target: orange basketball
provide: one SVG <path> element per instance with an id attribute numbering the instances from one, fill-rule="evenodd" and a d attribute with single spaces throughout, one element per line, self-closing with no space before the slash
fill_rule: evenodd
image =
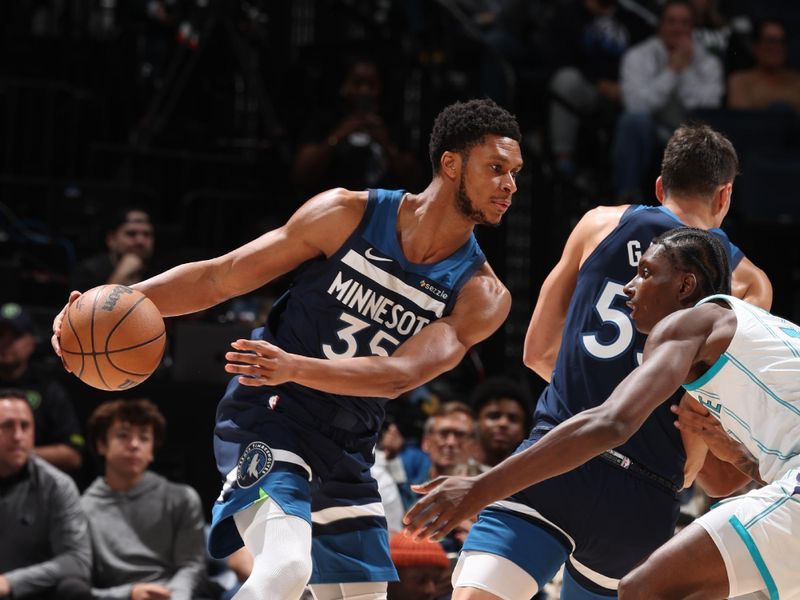
<path id="1" fill-rule="evenodd" d="M 166 339 L 164 322 L 156 306 L 144 294 L 122 285 L 102 285 L 87 291 L 69 306 L 62 322 L 60 340 L 63 360 L 71 371 L 85 383 L 99 389 L 112 391 L 128 389 L 144 381 L 159 366 L 163 353 Z"/>

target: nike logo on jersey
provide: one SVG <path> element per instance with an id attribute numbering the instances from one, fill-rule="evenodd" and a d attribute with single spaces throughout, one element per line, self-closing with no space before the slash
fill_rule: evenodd
<path id="1" fill-rule="evenodd" d="M 376 261 L 388 262 L 392 262 L 392 259 L 378 256 L 373 253 L 373 248 L 371 247 L 365 251 L 365 255 L 368 259 Z"/>

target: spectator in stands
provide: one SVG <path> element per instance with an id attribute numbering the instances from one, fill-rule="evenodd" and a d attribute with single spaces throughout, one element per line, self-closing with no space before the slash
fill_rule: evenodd
<path id="1" fill-rule="evenodd" d="M 387 600 L 434 600 L 442 595 L 442 587 L 449 587 L 446 581 L 450 568 L 450 564 L 445 552 L 439 544 L 430 540 L 415 541 L 401 533 L 397 533 L 390 537 L 390 555 L 399 575 L 399 582 L 389 582 Z"/>
<path id="2" fill-rule="evenodd" d="M 89 583 L 91 564 L 91 552 L 85 516 L 81 510 L 77 488 L 73 480 L 34 454 L 34 416 L 24 390 L 1 389 L 0 397 L 0 598 L 30 599 L 87 600 L 91 597 Z"/>
<path id="3" fill-rule="evenodd" d="M 581 118 L 593 117 L 596 122 L 611 125 L 620 105 L 619 65 L 623 54 L 631 44 L 641 40 L 653 30 L 640 17 L 619 6 L 615 0 L 573 0 L 558 9 L 549 30 L 550 48 L 556 70 L 550 82 L 550 90 L 553 97 L 550 104 L 550 134 L 552 150 L 558 170 L 565 175 L 572 176 L 576 170 L 574 157 Z"/>
<path id="4" fill-rule="evenodd" d="M 691 0 L 695 18 L 693 34 L 694 41 L 721 60 L 727 72 L 729 68 L 741 62 L 743 56 L 748 56 L 748 39 L 751 28 L 750 18 L 745 11 L 746 4 L 726 2 L 721 6 L 719 0 Z"/>
<path id="5" fill-rule="evenodd" d="M 786 31 L 782 23 L 776 20 L 765 20 L 756 27 L 752 44 L 752 51 L 755 63 L 753 68 L 733 73 L 728 80 L 728 107 L 736 109 L 763 109 L 779 105 L 789 107 L 794 110 L 800 110 L 800 72 L 787 66 L 787 47 L 788 43 Z"/>
<path id="6" fill-rule="evenodd" d="M 427 479 L 431 479 L 444 475 L 460 475 L 477 474 L 480 470 L 478 463 L 474 460 L 476 427 L 474 414 L 469 406 L 461 402 L 453 401 L 443 405 L 440 411 L 429 418 L 425 426 L 421 447 L 429 456 L 431 463 Z"/>
<path id="7" fill-rule="evenodd" d="M 519 444 L 523 441 L 531 427 L 532 419 L 532 403 L 526 390 L 514 381 L 504 377 L 488 378 L 476 388 L 470 400 L 471 405 L 477 415 L 478 431 L 478 461 L 487 468 L 497 464 L 512 454 Z"/>
<path id="8" fill-rule="evenodd" d="M 380 110 L 382 83 L 378 65 L 369 59 L 359 58 L 350 63 L 339 90 L 340 104 L 334 112 L 312 112 L 310 121 L 302 134 L 292 171 L 293 182 L 306 193 L 314 193 L 336 185 L 353 189 L 365 189 L 369 187 L 384 187 L 388 185 L 413 186 L 418 172 L 418 166 L 412 154 L 404 149 L 400 133 L 391 131 Z"/>
<path id="9" fill-rule="evenodd" d="M 380 466 L 392 479 L 396 485 L 405 511 L 409 509 L 417 499 L 417 494 L 412 491 L 410 485 L 426 482 L 431 464 L 429 457 L 419 446 L 419 439 L 424 431 L 426 407 L 438 406 L 439 398 L 430 393 L 426 385 L 421 387 L 395 400 L 387 406 L 387 412 L 376 452 L 375 464 Z"/>
<path id="10" fill-rule="evenodd" d="M 148 400 L 120 400 L 106 401 L 96 409 L 89 419 L 89 436 L 92 446 L 105 461 L 104 474 L 93 482 L 82 497 L 82 505 L 88 517 L 94 559 L 93 594 L 96 599 L 130 599 L 169 598 L 174 600 L 218 597 L 220 590 L 212 589 L 206 575 L 205 524 L 200 498 L 190 486 L 170 482 L 163 477 L 147 470 L 154 457 L 154 451 L 164 440 L 165 420 L 158 408 Z"/>
<path id="11" fill-rule="evenodd" d="M 641 181 L 654 164 L 657 147 L 665 143 L 675 128 L 684 121 L 693 109 L 718 107 L 724 92 L 723 69 L 719 60 L 693 41 L 693 7 L 687 0 L 667 0 L 660 16 L 658 34 L 630 49 L 623 57 L 621 68 L 621 83 L 624 112 L 618 121 L 613 152 L 615 188 L 619 200 L 624 202 L 642 200 Z"/>
<path id="12" fill-rule="evenodd" d="M 140 281 L 148 276 L 150 262 L 153 256 L 155 239 L 154 228 L 149 215 L 146 211 L 139 208 L 126 207 L 114 212 L 107 228 L 105 242 L 108 250 L 81 261 L 74 269 L 71 284 L 73 289 L 84 290 L 103 284 L 114 284 L 131 285 Z"/>
<path id="13" fill-rule="evenodd" d="M 76 472 L 81 465 L 84 442 L 74 405 L 64 387 L 58 382 L 56 374 L 49 372 L 45 364 L 33 358 L 37 344 L 33 321 L 28 311 L 16 303 L 7 303 L 0 306 L 0 386 L 20 389 L 31 407 L 35 422 L 34 454 L 67 472 Z"/>

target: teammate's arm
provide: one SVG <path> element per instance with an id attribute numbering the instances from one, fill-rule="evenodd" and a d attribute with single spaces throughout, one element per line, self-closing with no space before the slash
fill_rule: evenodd
<path id="1" fill-rule="evenodd" d="M 580 267 L 600 242 L 617 225 L 622 214 L 627 206 L 619 207 L 598 207 L 587 212 L 576 225 L 566 242 L 560 260 L 549 274 L 542 285 L 539 296 L 530 321 L 525 340 L 523 359 L 524 364 L 545 380 L 549 382 L 560 347 L 563 328 L 565 322 L 570 300 L 575 288 Z"/>
<path id="2" fill-rule="evenodd" d="M 492 334 L 504 321 L 509 311 L 511 299 L 508 291 L 496 277 L 488 265 L 484 265 L 462 288 L 451 314 L 428 325 L 397 348 L 391 356 L 356 357 L 337 360 L 318 359 L 288 353 L 263 340 L 238 340 L 231 345 L 238 351 L 226 353 L 226 371 L 244 376 L 239 379 L 240 383 L 251 386 L 270 385 L 291 381 L 322 391 L 345 395 L 393 398 L 455 367 L 470 347 Z"/>
<path id="3" fill-rule="evenodd" d="M 766 310 L 770 310 L 772 302 L 773 294 L 772 285 L 766 273 L 755 265 L 745 256 L 733 271 L 732 276 L 732 295 L 745 301 L 760 307 Z"/>
<path id="4" fill-rule="evenodd" d="M 695 315 L 678 313 L 668 316 L 655 327 L 646 344 L 643 364 L 630 373 L 617 387 L 605 403 L 579 413 L 556 427 L 527 449 L 510 457 L 487 472 L 473 478 L 461 477 L 439 478 L 413 489 L 422 492 L 431 492 L 417 503 L 405 517 L 404 522 L 415 537 L 434 537 L 445 533 L 460 521 L 473 515 L 489 503 L 505 498 L 531 485 L 574 469 L 606 450 L 620 445 L 629 439 L 658 405 L 669 397 L 686 381 L 700 351 L 707 340 L 709 330 L 706 323 Z"/>

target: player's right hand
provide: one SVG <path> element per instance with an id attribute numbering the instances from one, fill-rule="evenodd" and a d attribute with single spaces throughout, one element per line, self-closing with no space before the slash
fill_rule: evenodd
<path id="1" fill-rule="evenodd" d="M 61 358 L 62 354 L 60 344 L 60 337 L 63 320 L 67 310 L 71 304 L 81 296 L 81 292 L 77 291 L 71 291 L 68 302 L 60 312 L 54 318 L 52 327 L 53 333 L 51 340 L 51 344 L 56 354 Z M 68 367 L 61 359 L 65 369 L 69 371 Z"/>

